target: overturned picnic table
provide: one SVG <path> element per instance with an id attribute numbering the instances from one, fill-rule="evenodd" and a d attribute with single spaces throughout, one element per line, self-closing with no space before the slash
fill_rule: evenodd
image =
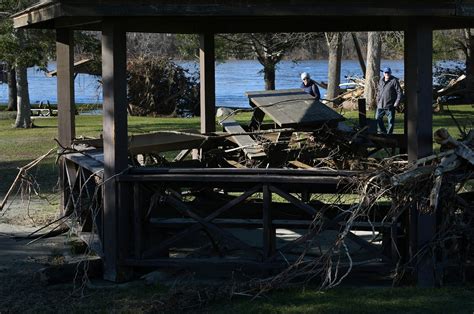
<path id="1" fill-rule="evenodd" d="M 342 116 L 300 89 L 285 89 L 287 90 L 255 91 L 246 92 L 251 107 L 255 108 L 253 116 L 249 126 L 251 130 L 258 130 L 268 128 L 262 125 L 264 117 L 267 114 L 281 130 L 277 136 L 276 141 L 284 140 L 289 141 L 293 131 L 304 130 L 309 131 L 324 124 L 336 127 L 339 122 L 345 120 Z M 249 159 L 255 159 L 267 157 L 261 144 L 257 142 L 249 135 L 240 135 L 246 131 L 238 122 L 231 117 L 232 113 L 231 109 L 220 108 L 221 113 L 224 118 L 219 122 L 224 128 L 226 132 L 236 135 L 229 138 L 233 141 L 243 150 Z"/>
<path id="2" fill-rule="evenodd" d="M 280 127 L 285 128 L 289 127 L 297 129 L 300 128 L 317 127 L 323 124 L 336 124 L 346 119 L 342 116 L 310 95 L 306 93 L 301 89 L 287 89 L 285 90 L 259 91 L 250 91 L 245 93 L 249 99 L 250 106 L 257 108 L 254 113 L 253 122 L 261 124 L 265 115 L 267 115 Z"/>

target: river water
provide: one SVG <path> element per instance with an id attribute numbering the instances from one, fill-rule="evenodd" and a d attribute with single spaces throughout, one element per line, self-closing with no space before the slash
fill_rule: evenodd
<path id="1" fill-rule="evenodd" d="M 216 106 L 247 107 L 249 102 L 245 96 L 245 91 L 264 90 L 262 67 L 256 60 L 239 60 L 235 61 L 218 62 L 216 66 Z M 276 89 L 298 88 L 300 84 L 300 73 L 309 72 L 314 80 L 327 82 L 327 60 L 309 60 L 300 62 L 283 61 L 278 64 L 276 75 Z M 53 104 L 57 103 L 56 77 L 48 78 L 44 73 L 34 68 L 30 68 L 28 72 L 29 90 L 31 103 L 38 103 L 42 101 L 48 101 Z M 75 80 L 75 103 L 87 103 L 94 104 L 102 102 L 102 91 L 97 77 L 84 74 L 78 74 Z M 341 70 L 341 83 L 348 82 L 347 77 L 356 76 L 361 76 L 361 70 L 357 60 L 343 60 Z M 393 75 L 403 80 L 403 60 L 382 60 L 382 68 L 388 66 L 392 68 Z M 6 84 L 0 84 L 0 103 L 6 103 L 8 98 L 8 90 Z M 195 73 L 199 70 L 198 64 L 194 62 L 178 62 L 177 63 Z M 53 62 L 47 67 L 51 70 L 55 69 L 57 65 Z M 325 90 L 320 90 L 324 96 Z"/>

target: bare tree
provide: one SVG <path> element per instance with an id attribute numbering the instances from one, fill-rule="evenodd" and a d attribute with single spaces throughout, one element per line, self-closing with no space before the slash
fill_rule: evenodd
<path id="1" fill-rule="evenodd" d="M 466 91 L 467 89 L 466 97 L 466 101 L 470 102 L 474 102 L 474 34 L 471 29 L 463 29 L 463 41 L 458 42 L 460 45 L 465 57 L 466 75 Z"/>
<path id="2" fill-rule="evenodd" d="M 326 98 L 330 100 L 336 98 L 339 94 L 339 89 L 341 69 L 342 50 L 344 33 L 325 33 L 326 39 L 327 44 L 329 49 L 328 72 L 328 85 Z M 333 103 L 334 106 L 337 106 L 337 103 Z"/>
<path id="3" fill-rule="evenodd" d="M 367 65 L 364 96 L 366 99 L 368 107 L 372 109 L 376 107 L 376 103 L 377 87 L 380 77 L 380 73 L 381 53 L 382 42 L 381 33 L 377 32 L 369 32 L 368 35 L 367 58 Z"/>
<path id="4" fill-rule="evenodd" d="M 357 55 L 358 59 L 361 69 L 363 76 L 364 78 L 366 74 L 366 66 L 364 58 L 362 52 L 357 35 L 356 33 L 352 32 L 351 35 Z"/>
<path id="5" fill-rule="evenodd" d="M 8 66 L 8 75 L 7 73 L 8 79 L 8 83 L 7 81 L 9 94 L 8 101 L 8 105 L 7 110 L 10 111 L 16 111 L 17 109 L 17 88 L 16 71 L 14 67 L 9 65 Z"/>
<path id="6" fill-rule="evenodd" d="M 31 4 L 35 0 L 2 0 L 0 3 L 0 25 L 2 32 L 0 39 L 0 59 L 7 62 L 10 65 L 15 68 L 16 74 L 17 98 L 17 118 L 14 127 L 21 128 L 28 128 L 32 126 L 30 114 L 30 108 L 27 73 L 27 68 L 34 65 L 39 65 L 45 67 L 48 58 L 51 54 L 53 39 L 52 33 L 35 30 L 14 29 L 9 15 Z M 10 95 L 14 95 L 12 86 Z"/>
<path id="7" fill-rule="evenodd" d="M 306 43 L 310 39 L 317 35 L 316 34 L 310 33 L 249 33 L 247 34 L 228 34 L 220 35 L 222 38 L 226 39 L 231 49 L 237 52 L 236 55 L 251 55 L 255 57 L 263 67 L 263 71 L 266 90 L 275 90 L 275 85 L 276 69 L 277 65 L 289 51 Z"/>
<path id="8" fill-rule="evenodd" d="M 157 57 L 171 57 L 176 55 L 178 50 L 176 46 L 176 35 L 172 34 L 158 33 L 127 33 L 127 48 L 129 56 L 134 57 L 150 56 Z"/>
<path id="9" fill-rule="evenodd" d="M 30 102 L 28 89 L 27 64 L 19 60 L 16 65 L 17 92 L 17 101 L 18 107 L 16 119 L 14 126 L 17 128 L 31 128 L 31 122 Z M 17 36 L 20 49 L 25 47 L 24 42 L 25 41 L 24 34 L 24 30 L 17 30 Z"/>

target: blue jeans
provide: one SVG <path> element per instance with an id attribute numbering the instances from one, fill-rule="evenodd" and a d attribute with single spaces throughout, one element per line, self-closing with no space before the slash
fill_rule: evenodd
<path id="1" fill-rule="evenodd" d="M 394 133 L 393 132 L 395 120 L 395 107 L 385 109 L 381 108 L 377 108 L 376 110 L 375 119 L 376 119 L 379 133 L 390 134 Z M 384 123 L 383 118 L 386 114 L 388 122 L 388 129 L 386 128 Z"/>

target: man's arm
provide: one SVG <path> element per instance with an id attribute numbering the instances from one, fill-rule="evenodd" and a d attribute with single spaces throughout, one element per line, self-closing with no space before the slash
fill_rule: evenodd
<path id="1" fill-rule="evenodd" d="M 379 102 L 381 97 L 382 91 L 382 82 L 380 79 L 377 85 L 376 94 L 375 100 L 376 98 L 376 104 L 378 105 Z"/>
<path id="2" fill-rule="evenodd" d="M 397 94 L 397 97 L 394 104 L 394 107 L 397 107 L 399 104 L 401 100 L 402 96 L 402 90 L 399 82 L 397 78 L 396 80 L 395 85 L 395 90 Z"/>
<path id="3" fill-rule="evenodd" d="M 319 101 L 321 97 L 320 94 L 319 88 L 317 86 L 315 82 L 312 86 L 312 87 L 315 97 L 316 100 Z"/>

